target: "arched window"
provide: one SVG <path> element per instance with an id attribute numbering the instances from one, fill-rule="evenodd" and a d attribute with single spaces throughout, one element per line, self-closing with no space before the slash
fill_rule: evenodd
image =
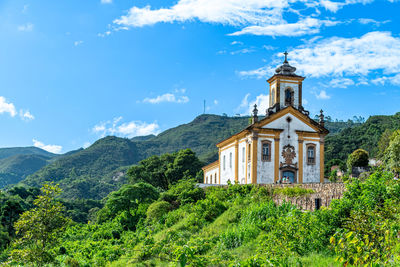
<path id="1" fill-rule="evenodd" d="M 262 161 L 271 161 L 271 142 L 266 140 L 264 141 L 262 141 Z"/>
<path id="2" fill-rule="evenodd" d="M 295 104 L 294 103 L 294 93 L 292 88 L 289 87 L 285 89 L 285 104 L 286 106 L 291 105 Z"/>
<path id="3" fill-rule="evenodd" d="M 230 157 L 229 160 L 230 160 L 229 163 L 230 168 L 232 168 L 232 151 L 229 156 Z"/>
<path id="4" fill-rule="evenodd" d="M 251 161 L 251 144 L 248 144 L 248 161 Z"/>
<path id="5" fill-rule="evenodd" d="M 316 158 L 316 145 L 314 144 L 308 144 L 306 145 L 307 157 L 307 164 L 311 165 L 315 164 Z"/>
<path id="6" fill-rule="evenodd" d="M 217 174 L 216 173 L 214 178 L 215 180 L 215 184 L 217 184 Z"/>
<path id="7" fill-rule="evenodd" d="M 243 147 L 242 150 L 242 161 L 244 164 L 245 160 L 245 147 Z"/>
<path id="8" fill-rule="evenodd" d="M 208 184 L 208 177 L 206 177 L 205 183 Z"/>
<path id="9" fill-rule="evenodd" d="M 225 172 L 226 168 L 226 158 L 224 154 L 223 159 L 223 169 Z"/>

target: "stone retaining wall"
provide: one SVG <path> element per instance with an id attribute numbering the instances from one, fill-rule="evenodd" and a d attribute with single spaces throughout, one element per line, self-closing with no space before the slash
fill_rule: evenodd
<path id="1" fill-rule="evenodd" d="M 312 211 L 315 210 L 315 199 L 320 198 L 321 200 L 321 206 L 328 207 L 333 199 L 340 199 L 345 191 L 345 187 L 343 183 L 317 183 L 313 184 L 293 184 L 289 185 L 279 184 L 270 184 L 262 185 L 273 189 L 277 188 L 292 187 L 297 187 L 314 190 L 314 193 L 306 196 L 294 197 L 288 197 L 281 194 L 275 195 L 273 197 L 274 202 L 279 205 L 285 202 L 289 202 L 303 210 L 308 210 Z"/>

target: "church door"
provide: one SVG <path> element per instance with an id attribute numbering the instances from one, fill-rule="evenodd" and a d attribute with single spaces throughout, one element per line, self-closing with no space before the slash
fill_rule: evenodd
<path id="1" fill-rule="evenodd" d="M 292 171 L 284 171 L 283 173 L 283 177 L 285 177 L 285 176 L 289 178 L 289 180 L 291 183 L 295 183 L 296 182 L 295 179 L 295 173 Z"/>

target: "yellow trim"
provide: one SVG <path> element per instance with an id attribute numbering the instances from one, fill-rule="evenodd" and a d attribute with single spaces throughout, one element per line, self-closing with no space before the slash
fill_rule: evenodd
<path id="1" fill-rule="evenodd" d="M 247 129 L 245 129 L 240 132 L 216 144 L 217 147 L 222 147 L 236 140 L 240 139 L 244 137 L 251 132 Z"/>
<path id="2" fill-rule="evenodd" d="M 257 128 L 261 128 L 269 123 L 286 115 L 290 113 L 292 115 L 303 122 L 304 123 L 309 126 L 317 132 L 319 133 L 323 130 L 317 126 L 310 123 L 311 119 L 297 110 L 291 106 L 289 106 L 284 109 L 260 121 L 256 126 Z"/>
<path id="3" fill-rule="evenodd" d="M 300 132 L 300 134 L 298 134 L 298 149 L 299 153 L 298 158 L 299 165 L 298 176 L 298 183 L 301 184 L 303 183 L 303 136 Z"/>
<path id="4" fill-rule="evenodd" d="M 219 160 L 216 161 L 207 165 L 203 167 L 202 168 L 203 171 L 207 171 L 207 170 L 211 169 L 216 166 L 219 165 Z"/>
<path id="5" fill-rule="evenodd" d="M 306 137 L 311 138 L 320 138 L 320 133 L 316 132 L 299 131 L 297 131 L 296 129 L 296 133 L 298 134 L 301 134 L 302 136 L 308 138 Z"/>
<path id="6" fill-rule="evenodd" d="M 320 183 L 324 183 L 324 141 L 322 141 L 324 140 L 320 141 Z"/>
<path id="7" fill-rule="evenodd" d="M 274 151 L 274 178 L 275 182 L 279 180 L 279 153 L 280 133 L 275 133 L 274 144 L 275 144 Z"/>
<path id="8" fill-rule="evenodd" d="M 306 78 L 304 77 L 300 77 L 302 76 L 295 77 L 280 75 L 275 75 L 273 76 L 269 79 L 266 81 L 271 84 L 273 82 L 277 80 L 277 81 L 286 80 L 298 81 L 300 82 L 304 80 Z"/>
<path id="9" fill-rule="evenodd" d="M 252 147 L 252 159 L 251 163 L 252 167 L 251 176 L 251 180 L 252 184 L 256 184 L 257 182 L 257 164 L 258 160 L 257 157 L 258 137 L 254 136 L 253 138 Z"/>
<path id="10" fill-rule="evenodd" d="M 235 146 L 235 182 L 238 183 L 238 172 L 239 156 L 239 152 L 238 154 L 239 146 L 238 142 L 236 139 Z"/>
<path id="11" fill-rule="evenodd" d="M 233 144 L 225 146 L 221 148 L 220 147 L 221 152 L 231 148 L 235 146 L 235 143 L 233 143 Z"/>

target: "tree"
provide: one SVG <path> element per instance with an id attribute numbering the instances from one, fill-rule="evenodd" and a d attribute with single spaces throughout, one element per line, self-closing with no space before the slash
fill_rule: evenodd
<path id="1" fill-rule="evenodd" d="M 147 204 L 153 202 L 159 198 L 159 193 L 157 189 L 151 185 L 146 183 L 141 182 L 133 185 L 131 184 L 124 185 L 120 190 L 111 193 L 108 197 L 104 208 L 99 211 L 98 216 L 98 222 L 101 223 L 114 218 L 119 215 L 123 213 L 123 217 L 125 222 L 124 226 L 129 229 L 134 229 L 141 215 L 140 216 L 136 216 L 141 204 Z"/>
<path id="2" fill-rule="evenodd" d="M 368 167 L 369 161 L 369 156 L 368 152 L 362 149 L 358 149 L 349 155 L 347 162 L 347 167 L 349 172 L 351 172 L 353 167 Z"/>
<path id="3" fill-rule="evenodd" d="M 57 242 L 58 238 L 70 221 L 70 220 L 63 215 L 64 209 L 63 205 L 55 199 L 61 194 L 61 190 L 57 185 L 51 184 L 44 184 L 41 190 L 41 194 L 35 199 L 34 203 L 35 207 L 31 210 L 24 212 L 15 224 L 15 228 L 18 239 L 13 244 L 14 248 L 11 253 L 13 260 L 20 263 L 33 264 L 41 265 L 52 262 L 55 255 L 51 252 L 53 247 Z"/>
<path id="4" fill-rule="evenodd" d="M 379 158 L 383 158 L 385 154 L 385 151 L 389 145 L 391 138 L 394 132 L 394 131 L 390 129 L 386 129 L 382 134 L 378 143 L 378 156 Z"/>
<path id="5" fill-rule="evenodd" d="M 384 156 L 384 162 L 387 168 L 392 171 L 396 173 L 400 173 L 400 132 L 399 130 L 394 132 L 391 138 L 389 145 L 385 151 Z"/>
<path id="6" fill-rule="evenodd" d="M 159 187 L 166 190 L 173 184 L 174 184 L 181 179 L 186 179 L 198 177 L 201 171 L 201 168 L 203 164 L 197 157 L 193 151 L 189 149 L 185 149 L 171 154 L 165 154 L 161 156 L 153 156 L 147 159 L 140 161 L 138 165 L 132 166 L 127 173 L 131 183 L 136 183 L 142 181 L 151 184 L 156 187 Z"/>

